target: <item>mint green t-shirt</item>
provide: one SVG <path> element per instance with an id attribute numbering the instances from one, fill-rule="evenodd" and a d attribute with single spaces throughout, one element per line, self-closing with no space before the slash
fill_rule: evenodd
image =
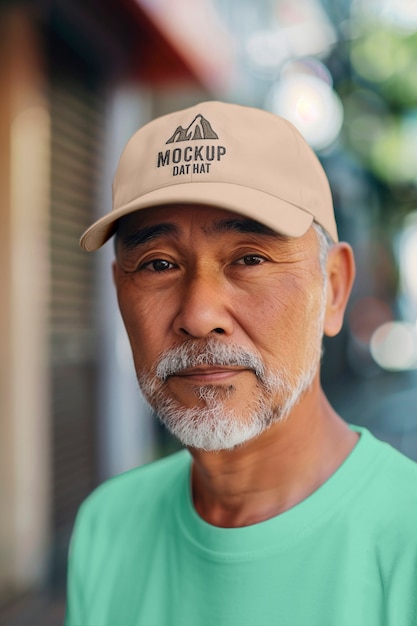
<path id="1" fill-rule="evenodd" d="M 191 456 L 186 450 L 114 478 L 100 486 L 82 505 L 76 523 L 70 553 L 66 626 L 417 626 L 417 465 L 386 444 L 378 441 L 366 429 L 357 429 L 362 434 L 351 454 L 329 480 L 305 500 L 279 516 L 249 527 L 226 529 L 211 526 L 202 520 L 193 507 L 190 491 Z"/>

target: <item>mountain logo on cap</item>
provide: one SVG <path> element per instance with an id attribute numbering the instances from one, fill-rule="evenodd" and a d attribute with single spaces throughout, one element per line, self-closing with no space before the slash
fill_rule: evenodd
<path id="1" fill-rule="evenodd" d="M 209 121 L 200 114 L 198 114 L 186 129 L 179 125 L 172 135 L 166 142 L 166 144 L 184 141 L 207 139 L 220 139 L 213 129 Z"/>

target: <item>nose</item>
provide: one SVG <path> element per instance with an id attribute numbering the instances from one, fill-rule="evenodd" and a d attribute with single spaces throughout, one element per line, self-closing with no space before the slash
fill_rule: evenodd
<path id="1" fill-rule="evenodd" d="M 229 308 L 230 298 L 227 288 L 221 281 L 213 277 L 193 276 L 181 289 L 179 309 L 174 321 L 174 329 L 177 334 L 197 338 L 203 338 L 213 333 L 231 335 L 233 331 L 233 319 Z"/>

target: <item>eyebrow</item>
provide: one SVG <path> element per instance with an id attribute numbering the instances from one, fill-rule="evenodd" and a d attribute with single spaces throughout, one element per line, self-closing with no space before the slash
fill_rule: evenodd
<path id="1" fill-rule="evenodd" d="M 131 250 L 163 235 L 171 235 L 178 236 L 178 229 L 176 225 L 172 223 L 161 223 L 145 227 L 144 227 L 122 238 L 122 244 L 126 249 Z"/>
<path id="2" fill-rule="evenodd" d="M 208 233 L 217 233 L 235 231 L 240 233 L 259 234 L 277 238 L 283 238 L 277 232 L 255 220 L 248 218 L 231 218 L 217 221 L 212 225 L 204 230 Z"/>
<path id="3" fill-rule="evenodd" d="M 233 231 L 241 233 L 255 234 L 259 234 L 278 239 L 283 239 L 284 237 L 265 225 L 255 220 L 248 218 L 232 218 L 230 219 L 224 219 L 216 221 L 209 226 L 203 227 L 203 231 L 209 235 Z M 179 236 L 179 229 L 174 223 L 166 222 L 144 227 L 122 238 L 122 244 L 127 250 L 131 250 L 163 235 L 171 235 L 175 237 Z"/>

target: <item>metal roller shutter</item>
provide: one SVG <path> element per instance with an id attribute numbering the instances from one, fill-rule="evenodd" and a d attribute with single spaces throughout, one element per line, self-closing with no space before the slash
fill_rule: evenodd
<path id="1" fill-rule="evenodd" d="M 80 232 L 93 221 L 100 165 L 104 119 L 102 100 L 90 85 L 62 70 L 61 66 L 52 72 L 50 97 L 51 119 L 51 205 L 50 228 L 51 280 L 50 319 L 51 399 L 53 458 L 53 527 L 55 542 L 53 561 L 54 577 L 58 579 L 65 568 L 65 557 L 72 524 L 79 505 L 96 484 L 95 420 L 96 416 L 96 339 L 94 305 L 95 300 L 94 277 L 94 256 L 82 252 L 78 244 Z"/>

